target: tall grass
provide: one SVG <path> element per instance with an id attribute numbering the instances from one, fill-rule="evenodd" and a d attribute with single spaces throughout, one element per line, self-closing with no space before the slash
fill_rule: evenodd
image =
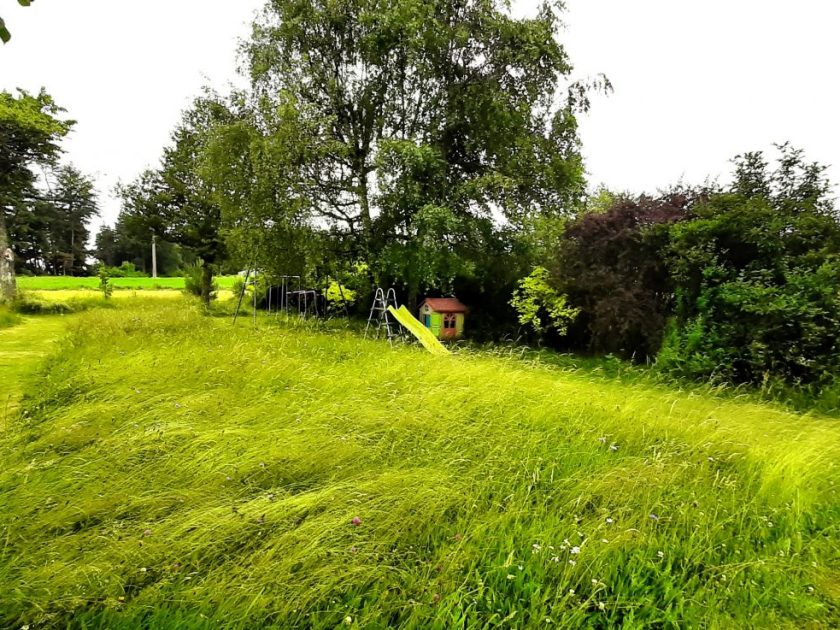
<path id="1" fill-rule="evenodd" d="M 0 304 L 0 329 L 9 328 L 20 323 L 21 319 L 20 315 L 7 307 Z"/>
<path id="2" fill-rule="evenodd" d="M 823 416 L 794 414 L 777 407 L 675 391 L 660 385 L 611 381 L 582 370 L 563 370 L 482 353 L 436 357 L 413 348 L 362 340 L 352 333 L 260 321 L 258 328 L 200 316 L 197 307 L 164 301 L 130 309 L 81 314 L 62 350 L 47 365 L 15 425 L 0 436 L 0 626 L 116 628 L 391 627 L 704 627 L 831 628 L 840 625 L 840 555 L 838 551 L 840 424 Z"/>

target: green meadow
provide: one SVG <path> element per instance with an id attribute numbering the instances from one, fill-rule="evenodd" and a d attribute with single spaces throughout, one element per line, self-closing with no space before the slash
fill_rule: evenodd
<path id="1" fill-rule="evenodd" d="M 233 327 L 228 317 L 207 317 L 191 300 L 131 300 L 69 316 L 26 317 L 22 323 L 0 331 L 0 374 L 6 406 L 0 432 L 0 627 L 61 628 L 452 627 L 679 628 L 831 628 L 840 626 L 840 469 L 840 422 L 734 397 L 721 398 L 640 382 L 620 382 L 588 369 L 561 369 L 499 351 L 434 356 L 414 346 L 367 341 L 341 326 L 265 318 Z"/>
<path id="2" fill-rule="evenodd" d="M 99 290 L 100 282 L 99 277 L 48 276 L 22 276 L 17 279 L 18 287 L 24 291 L 88 290 Z M 159 278 L 114 278 L 108 280 L 116 291 L 125 290 L 184 290 L 186 280 L 182 277 Z M 237 276 L 219 276 L 214 279 L 220 289 L 231 290 Z"/>

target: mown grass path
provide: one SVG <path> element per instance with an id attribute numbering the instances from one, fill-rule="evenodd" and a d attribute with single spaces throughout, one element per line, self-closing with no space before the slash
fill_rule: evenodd
<path id="1" fill-rule="evenodd" d="M 17 408 L 21 396 L 25 379 L 38 368 L 42 359 L 49 353 L 55 341 L 61 338 L 66 329 L 69 319 L 66 315 L 46 317 L 26 318 L 22 324 L 6 329 L 0 330 L 0 403 L 2 407 L 0 431 L 5 430 L 8 421 Z"/>

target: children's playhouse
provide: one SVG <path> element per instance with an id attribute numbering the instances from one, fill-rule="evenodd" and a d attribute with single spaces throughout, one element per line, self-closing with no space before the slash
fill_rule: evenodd
<path id="1" fill-rule="evenodd" d="M 463 337 L 465 317 L 468 311 L 467 307 L 456 298 L 426 298 L 419 308 L 420 320 L 438 339 L 455 339 Z"/>

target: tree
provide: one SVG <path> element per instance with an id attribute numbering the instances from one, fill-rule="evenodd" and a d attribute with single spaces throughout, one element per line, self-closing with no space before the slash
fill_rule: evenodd
<path id="1" fill-rule="evenodd" d="M 669 226 L 690 217 L 691 196 L 674 194 L 658 199 L 643 196 L 637 199 L 617 198 L 608 210 L 586 213 L 568 227 L 562 236 L 552 270 L 552 286 L 568 296 L 570 304 L 581 310 L 572 330 L 574 344 L 591 351 L 611 353 L 639 360 L 652 359 L 659 350 L 667 319 L 673 310 L 674 291 L 664 254 L 669 243 Z"/>
<path id="2" fill-rule="evenodd" d="M 60 152 L 59 141 L 69 132 L 73 122 L 57 118 L 64 111 L 56 105 L 51 97 L 42 90 L 36 97 L 22 91 L 16 96 L 6 92 L 0 93 L 0 302 L 14 299 L 16 290 L 12 249 L 14 244 L 9 239 L 7 228 L 7 219 L 15 209 L 35 200 L 35 176 L 30 167 L 35 164 L 54 164 Z"/>
<path id="3" fill-rule="evenodd" d="M 9 42 L 11 38 L 11 34 L 8 30 L 3 19 L 0 16 L 0 39 L 4 44 Z M 17 0 L 19 5 L 26 7 L 30 6 L 34 0 Z"/>
<path id="4" fill-rule="evenodd" d="M 52 219 L 49 226 L 51 251 L 48 260 L 47 271 L 56 275 L 85 275 L 88 271 L 87 259 L 91 252 L 86 248 L 90 235 L 87 223 L 99 213 L 93 181 L 71 165 L 57 169 L 55 188 L 52 194 L 48 196 L 49 213 Z"/>
<path id="5" fill-rule="evenodd" d="M 208 306 L 212 296 L 212 280 L 215 268 L 226 258 L 221 211 L 211 184 L 202 175 L 201 162 L 210 131 L 214 126 L 232 122 L 231 114 L 225 105 L 211 95 L 195 99 L 191 108 L 184 113 L 181 122 L 172 135 L 172 144 L 165 149 L 160 168 L 144 172 L 131 184 L 120 189 L 123 202 L 123 214 L 126 221 L 166 240 L 191 249 L 202 260 L 201 298 Z"/>
<path id="6" fill-rule="evenodd" d="M 220 211 L 229 253 L 242 268 L 254 265 L 274 276 L 295 275 L 311 279 L 325 251 L 328 239 L 321 238 L 314 228 L 310 206 L 294 176 L 297 157 L 293 148 L 302 146 L 307 130 L 288 125 L 283 110 L 273 111 L 264 103 L 261 113 L 247 105 L 245 96 L 235 94 L 227 104 L 231 117 L 227 122 L 214 125 L 204 146 L 200 167 L 200 175 L 209 185 Z"/>
<path id="7" fill-rule="evenodd" d="M 504 3 L 491 0 L 316 0 L 271 0 L 263 20 L 256 24 L 248 51 L 259 129 L 283 138 L 290 159 L 286 173 L 294 198 L 307 205 L 313 223 L 332 225 L 352 243 L 351 256 L 365 260 L 381 280 L 405 283 L 411 303 L 423 287 L 451 287 L 453 276 L 472 273 L 485 229 L 500 215 L 513 226 L 520 226 L 535 213 L 568 213 L 583 194 L 583 175 L 575 113 L 587 107 L 587 85 L 575 84 L 564 97 L 561 91 L 572 67 L 556 36 L 561 26 L 556 4 L 545 2 L 532 20 L 511 18 Z"/>

